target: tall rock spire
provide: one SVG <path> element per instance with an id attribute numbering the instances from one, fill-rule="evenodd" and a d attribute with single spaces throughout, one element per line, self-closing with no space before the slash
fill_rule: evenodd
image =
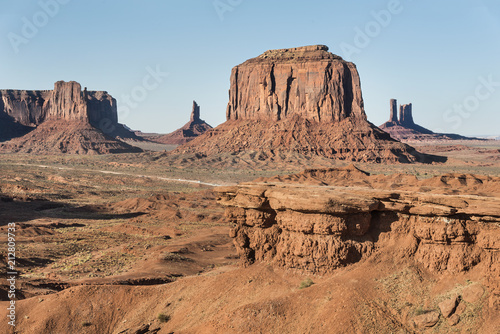
<path id="1" fill-rule="evenodd" d="M 191 122 L 199 123 L 200 121 L 200 108 L 196 101 L 193 101 L 193 105 L 192 109 L 191 118 L 190 117 Z"/>
<path id="2" fill-rule="evenodd" d="M 397 107 L 397 100 L 395 99 L 391 99 L 390 102 L 390 117 L 389 122 L 393 122 L 397 123 L 398 122 Z"/>

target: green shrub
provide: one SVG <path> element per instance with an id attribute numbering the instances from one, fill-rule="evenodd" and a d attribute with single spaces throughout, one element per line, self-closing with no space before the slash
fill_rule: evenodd
<path id="1" fill-rule="evenodd" d="M 315 283 L 311 280 L 313 279 L 308 278 L 307 279 L 301 282 L 299 288 L 300 289 L 308 288 L 309 287 L 313 285 Z"/>
<path id="2" fill-rule="evenodd" d="M 161 323 L 168 322 L 170 320 L 170 316 L 162 313 L 158 314 L 158 319 Z"/>

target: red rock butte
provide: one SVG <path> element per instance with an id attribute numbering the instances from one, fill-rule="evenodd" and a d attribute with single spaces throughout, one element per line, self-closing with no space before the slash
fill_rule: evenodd
<path id="1" fill-rule="evenodd" d="M 340 57 L 328 52 L 328 47 L 323 45 L 317 45 L 288 49 L 270 50 L 233 68 L 231 76 L 231 84 L 229 102 L 227 109 L 227 120 L 249 119 L 272 120 L 279 120 L 298 115 L 309 120 L 327 122 L 336 122 L 349 117 L 358 118 L 366 120 L 364 109 L 359 76 L 355 64 L 344 61 Z"/>
<path id="2" fill-rule="evenodd" d="M 67 82 L 59 81 L 54 84 L 54 90 L 0 90 L 0 141 L 7 141 L 0 145 L 1 152 L 50 153 L 69 153 L 88 154 L 105 153 L 136 152 L 142 151 L 116 139 L 117 137 L 135 139 L 140 139 L 118 122 L 116 99 L 104 91 L 92 91 L 82 90 L 79 83 L 73 81 Z"/>
<path id="3" fill-rule="evenodd" d="M 226 112 L 227 121 L 221 125 L 177 149 L 177 153 L 198 153 L 210 155 L 226 152 L 263 151 L 270 157 L 277 152 L 292 152 L 350 161 L 423 162 L 441 161 L 440 157 L 430 156 L 421 154 L 411 147 L 394 140 L 388 135 L 366 120 L 359 75 L 355 65 L 328 51 L 328 47 L 323 44 L 303 47 L 267 51 L 255 58 L 250 59 L 232 69 L 230 81 L 229 101 Z"/>

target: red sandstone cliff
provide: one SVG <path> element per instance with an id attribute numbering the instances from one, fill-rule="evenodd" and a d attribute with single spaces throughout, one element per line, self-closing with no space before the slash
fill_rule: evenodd
<path id="1" fill-rule="evenodd" d="M 355 65 L 329 52 L 327 47 L 323 45 L 311 46 L 267 51 L 261 55 L 233 68 L 231 76 L 231 85 L 227 110 L 227 120 L 249 119 L 256 120 L 279 120 L 298 115 L 306 119 L 316 121 L 335 122 L 350 117 L 366 120 L 364 109 L 359 76 Z"/>

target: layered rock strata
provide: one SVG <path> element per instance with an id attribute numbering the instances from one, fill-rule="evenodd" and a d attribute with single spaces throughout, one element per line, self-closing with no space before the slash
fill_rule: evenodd
<path id="1" fill-rule="evenodd" d="M 369 122 L 365 114 L 359 75 L 355 65 L 328 51 L 328 47 L 322 44 L 288 49 L 270 50 L 233 68 L 230 80 L 229 101 L 226 112 L 226 122 L 178 149 L 176 153 L 199 153 L 207 156 L 222 153 L 239 153 L 243 151 L 258 151 L 270 157 L 278 152 L 290 152 L 303 154 L 307 157 L 316 156 L 353 161 L 424 162 L 438 161 L 439 158 L 420 154 L 411 147 L 393 140 Z"/>
<path id="2" fill-rule="evenodd" d="M 488 275 L 498 275 L 500 271 L 500 178 L 450 174 L 423 181 L 404 175 L 388 176 L 370 176 L 351 167 L 351 169 L 309 171 L 282 179 L 278 178 L 258 181 L 236 186 L 218 188 L 219 203 L 226 207 L 226 218 L 233 226 L 231 235 L 243 262 L 248 265 L 256 261 L 265 261 L 284 267 L 323 273 L 368 258 L 380 248 L 392 245 L 395 257 L 412 259 L 430 271 L 455 273 L 469 270 L 478 265 L 484 266 Z M 468 189 L 468 193 L 455 194 L 454 184 L 461 184 L 463 189 Z"/>
<path id="3" fill-rule="evenodd" d="M 266 51 L 261 55 L 233 68 L 231 74 L 229 100 L 227 111 L 227 120 L 242 120 L 247 119 L 276 121 L 297 115 L 312 121 L 337 122 L 349 117 L 366 120 L 361 90 L 360 78 L 355 65 L 345 61 L 340 57 L 328 52 L 328 47 L 323 45 L 316 45 L 304 47 Z"/>

